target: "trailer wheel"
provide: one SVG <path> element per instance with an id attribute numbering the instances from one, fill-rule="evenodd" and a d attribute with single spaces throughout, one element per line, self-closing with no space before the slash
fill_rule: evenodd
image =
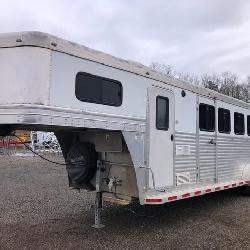
<path id="1" fill-rule="evenodd" d="M 77 189 L 81 189 L 81 188 L 89 190 L 93 190 L 95 188 L 90 184 L 90 180 L 93 178 L 97 168 L 97 154 L 95 150 L 94 145 L 90 143 L 86 143 L 76 142 L 70 148 L 67 154 L 66 161 L 66 169 L 68 174 L 69 184 L 72 187 Z"/>

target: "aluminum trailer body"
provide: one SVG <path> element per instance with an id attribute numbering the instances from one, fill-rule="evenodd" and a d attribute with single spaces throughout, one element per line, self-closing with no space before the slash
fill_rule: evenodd
<path id="1" fill-rule="evenodd" d="M 55 132 L 62 148 L 67 165 L 70 186 L 109 194 L 106 199 L 123 203 L 128 203 L 138 199 L 141 204 L 159 204 L 239 186 L 250 186 L 250 105 L 235 99 L 201 87 L 194 86 L 182 81 L 168 77 L 141 64 L 116 58 L 110 55 L 87 48 L 44 33 L 36 32 L 0 34 L 0 131 L 2 136 L 16 129 L 42 130 Z"/>

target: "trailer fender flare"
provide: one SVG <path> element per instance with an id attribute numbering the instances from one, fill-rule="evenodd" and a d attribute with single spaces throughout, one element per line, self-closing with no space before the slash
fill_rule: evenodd
<path id="1" fill-rule="evenodd" d="M 144 155 L 144 151 L 145 145 L 144 146 L 145 140 L 145 133 L 141 132 L 129 132 L 123 131 L 122 133 L 125 141 L 129 150 L 133 163 L 135 169 L 136 179 L 138 190 L 140 203 L 144 205 L 144 198 L 143 194 L 145 191 L 147 183 L 147 171 L 144 167 L 145 159 Z"/>

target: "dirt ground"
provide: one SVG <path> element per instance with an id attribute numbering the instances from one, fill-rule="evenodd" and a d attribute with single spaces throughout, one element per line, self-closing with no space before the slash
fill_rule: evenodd
<path id="1" fill-rule="evenodd" d="M 243 196 L 236 190 L 229 190 L 183 201 L 179 201 L 160 206 L 141 206 L 137 205 L 123 206 L 105 205 L 103 213 L 103 218 L 106 228 L 99 230 L 93 229 L 94 211 L 92 205 L 94 201 L 94 194 L 74 191 L 69 189 L 68 186 L 65 167 L 48 163 L 38 157 L 14 157 L 0 156 L 0 249 L 250 249 L 250 197 Z M 60 157 L 53 157 L 53 160 L 62 161 Z"/>

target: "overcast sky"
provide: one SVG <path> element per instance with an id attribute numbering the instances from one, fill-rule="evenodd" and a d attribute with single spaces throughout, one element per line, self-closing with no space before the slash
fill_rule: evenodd
<path id="1" fill-rule="evenodd" d="M 119 0 L 32 0 L 0 0 L 0 32 L 6 32 L 34 30 L 46 32 L 125 59 L 135 60 L 147 65 L 153 62 L 159 62 L 174 65 L 178 71 L 189 72 L 198 74 L 206 72 L 217 72 L 229 70 L 235 72 L 244 77 L 250 73 L 250 0 L 244 0 Z"/>

